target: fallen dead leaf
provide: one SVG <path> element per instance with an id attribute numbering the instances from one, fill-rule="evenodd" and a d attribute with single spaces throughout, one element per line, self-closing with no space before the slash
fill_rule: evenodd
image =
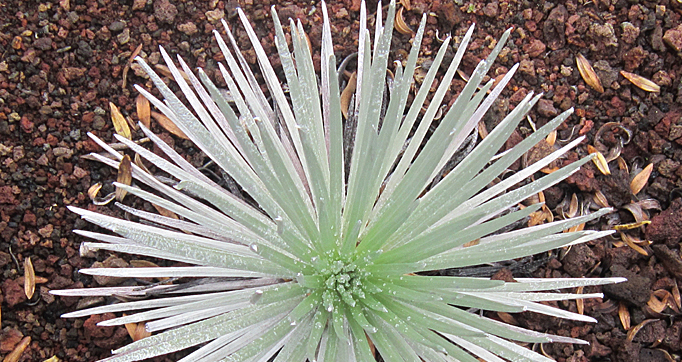
<path id="1" fill-rule="evenodd" d="M 147 337 L 151 336 L 151 332 L 147 332 L 144 321 L 139 323 L 133 323 L 125 324 L 125 327 L 128 333 L 133 340 L 133 341 L 137 341 Z"/>
<path id="2" fill-rule="evenodd" d="M 125 155 L 122 159 L 119 165 L 118 169 L 117 182 L 126 185 L 130 185 L 132 181 L 132 170 L 131 159 L 129 155 Z M 115 193 L 115 198 L 120 202 L 122 202 L 126 195 L 127 191 L 117 187 Z"/>
<path id="3" fill-rule="evenodd" d="M 641 241 L 636 239 L 625 233 L 621 232 L 620 233 L 621 239 L 630 247 L 640 254 L 645 256 L 649 256 L 649 253 L 644 249 L 637 244 L 642 242 Z"/>
<path id="4" fill-rule="evenodd" d="M 95 184 L 91 185 L 87 192 L 90 199 L 93 200 L 96 198 L 99 192 L 99 191 L 102 187 L 102 186 L 101 182 L 99 182 Z"/>
<path id="5" fill-rule="evenodd" d="M 639 75 L 632 73 L 624 71 L 620 71 L 620 74 L 636 86 L 641 89 L 648 92 L 660 92 L 660 86 L 652 81 Z"/>
<path id="6" fill-rule="evenodd" d="M 15 346 L 14 350 L 7 355 L 5 357 L 3 361 L 4 362 L 16 362 L 18 361 L 25 350 L 30 344 L 31 340 L 31 336 L 26 336 Z"/>
<path id="7" fill-rule="evenodd" d="M 415 34 L 413 30 L 409 28 L 409 27 L 406 23 L 404 17 L 403 12 L 405 8 L 401 7 L 396 13 L 395 18 L 395 29 L 400 33 L 404 35 L 413 35 Z"/>
<path id="8" fill-rule="evenodd" d="M 645 326 L 650 323 L 659 320 L 657 319 L 647 319 L 635 326 L 630 329 L 627 334 L 627 341 L 632 342 L 632 341 L 637 333 Z"/>
<path id="9" fill-rule="evenodd" d="M 673 286 L 672 291 L 673 299 L 678 308 L 678 309 L 682 309 L 682 300 L 680 294 L 679 288 L 677 284 L 677 282 L 675 282 Z"/>
<path id="10" fill-rule="evenodd" d="M 594 163 L 601 173 L 605 175 L 609 175 L 611 174 L 610 169 L 608 165 L 608 163 L 602 153 L 598 151 L 594 146 L 588 145 L 587 148 L 589 153 L 592 154 L 596 154 L 596 157 L 592 158 L 593 163 Z"/>
<path id="11" fill-rule="evenodd" d="M 400 0 L 399 2 L 407 11 L 411 10 L 411 5 L 410 0 Z"/>
<path id="12" fill-rule="evenodd" d="M 610 206 L 607 199 L 603 193 L 601 191 L 597 190 L 593 197 L 593 199 L 597 205 L 603 208 L 607 207 L 611 207 Z"/>
<path id="13" fill-rule="evenodd" d="M 348 81 L 347 85 L 341 93 L 340 98 L 341 111 L 345 119 L 347 119 L 350 105 L 351 99 L 356 89 L 357 81 L 357 72 L 353 72 L 350 77 Z"/>
<path id="14" fill-rule="evenodd" d="M 138 118 L 145 127 L 150 128 L 151 117 L 151 113 L 150 104 L 149 100 L 140 93 L 136 98 L 136 109 Z"/>
<path id="15" fill-rule="evenodd" d="M 160 113 L 152 111 L 151 116 L 165 129 L 169 132 L 178 137 L 184 139 L 189 139 L 186 134 L 177 127 L 174 122 L 164 115 Z"/>
<path id="16" fill-rule="evenodd" d="M 30 257 L 26 257 L 24 261 L 24 288 L 26 297 L 30 300 L 33 296 L 35 292 L 35 284 L 36 284 L 34 268 Z"/>
<path id="17" fill-rule="evenodd" d="M 584 300 L 582 299 L 576 299 L 576 305 L 578 314 L 584 315 Z M 576 294 L 583 294 L 584 288 L 584 286 L 577 287 Z"/>
<path id="18" fill-rule="evenodd" d="M 135 50 L 133 52 L 129 58 L 122 72 L 122 88 L 125 88 L 127 83 L 127 75 L 134 60 L 139 54 L 141 52 L 143 44 L 139 44 Z"/>
<path id="19" fill-rule="evenodd" d="M 483 139 L 488 136 L 488 132 L 487 130 L 484 122 L 483 121 L 479 121 L 477 129 L 479 134 L 480 138 Z"/>
<path id="20" fill-rule="evenodd" d="M 624 302 L 620 302 L 619 304 L 618 311 L 619 318 L 624 329 L 625 330 L 629 330 L 631 326 L 631 320 L 629 311 L 627 307 Z"/>
<path id="21" fill-rule="evenodd" d="M 50 358 L 43 361 L 44 362 L 60 362 L 59 358 L 55 355 Z"/>
<path id="22" fill-rule="evenodd" d="M 112 122 L 114 126 L 116 133 L 128 139 L 132 139 L 131 132 L 127 121 L 123 116 L 116 105 L 110 102 L 111 116 Z"/>
<path id="23" fill-rule="evenodd" d="M 576 61 L 579 72 L 586 84 L 598 92 L 603 94 L 604 89 L 599 78 L 594 70 L 587 60 L 582 54 L 578 53 L 576 57 Z"/>
<path id="24" fill-rule="evenodd" d="M 462 245 L 462 247 L 468 247 L 478 245 L 480 243 L 480 239 L 476 239 Z"/>
<path id="25" fill-rule="evenodd" d="M 653 163 L 650 163 L 640 172 L 634 177 L 630 184 L 631 191 L 633 195 L 637 195 L 644 187 L 648 181 L 653 169 Z"/>

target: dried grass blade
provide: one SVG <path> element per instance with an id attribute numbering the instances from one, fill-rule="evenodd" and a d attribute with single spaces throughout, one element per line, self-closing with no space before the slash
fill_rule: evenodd
<path id="1" fill-rule="evenodd" d="M 578 314 L 584 315 L 584 300 L 582 299 L 576 299 L 576 305 Z M 583 294 L 584 288 L 584 286 L 577 287 L 576 294 Z"/>
<path id="2" fill-rule="evenodd" d="M 576 61 L 578 69 L 585 83 L 598 92 L 603 94 L 604 89 L 599 78 L 594 70 L 587 60 L 582 54 L 578 53 L 576 57 Z"/>
<path id="3" fill-rule="evenodd" d="M 653 169 L 653 163 L 648 164 L 643 170 L 636 175 L 631 182 L 630 185 L 631 190 L 634 195 L 638 194 L 644 187 L 648 181 Z"/>
<path id="4" fill-rule="evenodd" d="M 35 284 L 36 284 L 34 267 L 30 258 L 31 257 L 27 257 L 24 261 L 24 289 L 26 297 L 30 300 L 33 296 L 35 292 Z"/>
<path id="5" fill-rule="evenodd" d="M 125 88 L 127 84 L 127 75 L 136 56 L 137 57 L 142 50 L 143 44 L 139 44 L 135 50 L 133 52 L 129 58 L 122 72 L 122 88 Z"/>
<path id="6" fill-rule="evenodd" d="M 636 240 L 627 234 L 621 232 L 620 235 L 622 240 L 630 247 L 639 253 L 645 256 L 649 256 L 649 253 L 644 249 L 638 245 L 637 246 Z"/>
<path id="7" fill-rule="evenodd" d="M 174 122 L 164 115 L 160 113 L 152 111 L 150 114 L 164 129 L 176 136 L 183 139 L 189 140 L 189 137 L 181 130 L 176 126 Z"/>
<path id="8" fill-rule="evenodd" d="M 23 353 L 30 344 L 31 340 L 31 336 L 26 336 L 18 343 L 12 352 L 5 356 L 3 362 L 18 362 Z"/>
<path id="9" fill-rule="evenodd" d="M 90 186 L 87 192 L 88 195 L 91 200 L 95 200 L 99 192 L 99 191 L 102 187 L 101 181 L 97 183 Z"/>
<path id="10" fill-rule="evenodd" d="M 110 103 L 111 117 L 116 133 L 128 139 L 132 139 L 131 132 L 127 121 L 123 116 L 117 106 L 111 102 Z"/>
<path id="11" fill-rule="evenodd" d="M 119 165 L 118 169 L 117 182 L 121 184 L 131 185 L 132 179 L 132 170 L 131 159 L 129 155 L 125 155 L 122 159 Z M 117 187 L 115 193 L 115 197 L 117 201 L 122 202 L 126 195 L 127 191 L 121 188 Z"/>
<path id="12" fill-rule="evenodd" d="M 598 151 L 594 146 L 588 145 L 587 148 L 589 153 L 592 154 L 596 154 L 596 157 L 592 159 L 592 160 L 601 173 L 605 175 L 609 175 L 611 174 L 609 166 L 607 161 L 602 153 Z"/>
<path id="13" fill-rule="evenodd" d="M 624 71 L 620 71 L 620 74 L 636 86 L 641 89 L 648 92 L 660 92 L 660 86 L 652 81 L 639 75 L 632 73 Z"/>

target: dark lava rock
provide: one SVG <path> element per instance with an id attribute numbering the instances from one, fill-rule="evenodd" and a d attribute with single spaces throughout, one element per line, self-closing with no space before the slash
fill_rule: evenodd
<path id="1" fill-rule="evenodd" d="M 676 277 L 682 280 L 682 261 L 678 253 L 671 250 L 664 244 L 657 244 L 651 246 L 656 256 L 661 262 L 667 271 Z"/>
<path id="2" fill-rule="evenodd" d="M 620 265 L 614 265 L 610 267 L 611 277 L 624 277 L 628 279 L 628 281 L 622 283 L 606 285 L 602 287 L 605 294 L 615 299 L 629 303 L 639 307 L 644 306 L 650 298 L 650 288 L 652 281 L 648 278 L 633 272 Z"/>
<path id="3" fill-rule="evenodd" d="M 574 277 L 584 277 L 588 270 L 594 266 L 598 260 L 598 259 L 587 245 L 583 244 L 579 244 L 571 247 L 571 250 L 568 252 L 563 260 L 563 269 L 569 274 Z"/>
<path id="4" fill-rule="evenodd" d="M 568 11 L 564 5 L 557 5 L 550 13 L 544 23 L 543 32 L 544 38 L 549 48 L 553 50 L 557 50 L 562 48 L 566 45 L 565 34 L 565 23 L 568 18 Z"/>
<path id="5" fill-rule="evenodd" d="M 651 223 L 647 228 L 646 234 L 648 239 L 654 242 L 660 242 L 672 247 L 676 245 L 682 238 L 682 198 L 678 198 L 673 200 L 670 206 L 665 210 L 651 219 Z"/>
<path id="6" fill-rule="evenodd" d="M 43 51 L 51 49 L 52 43 L 52 39 L 48 37 L 37 38 L 33 43 L 33 47 Z"/>
<path id="7" fill-rule="evenodd" d="M 15 281 L 11 279 L 6 279 L 2 284 L 2 292 L 4 299 L 5 303 L 11 308 L 18 304 L 23 302 L 27 299 L 23 288 Z"/>
<path id="8" fill-rule="evenodd" d="M 675 28 L 667 30 L 663 36 L 663 41 L 674 50 L 678 52 L 682 51 L 682 24 Z"/>

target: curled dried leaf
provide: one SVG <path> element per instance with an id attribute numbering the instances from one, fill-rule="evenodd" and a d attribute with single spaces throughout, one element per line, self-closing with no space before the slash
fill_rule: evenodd
<path id="1" fill-rule="evenodd" d="M 647 319 L 630 329 L 627 334 L 627 341 L 632 342 L 632 341 L 637 333 L 645 326 L 650 323 L 659 320 L 657 319 Z"/>
<path id="2" fill-rule="evenodd" d="M 111 116 L 112 122 L 114 126 L 116 133 L 128 139 L 132 139 L 131 132 L 127 121 L 121 113 L 116 105 L 110 102 Z"/>
<path id="3" fill-rule="evenodd" d="M 630 184 L 631 192 L 635 195 L 639 193 L 644 187 L 648 181 L 653 169 L 653 163 L 650 163 L 640 172 L 634 177 Z"/>
<path id="4" fill-rule="evenodd" d="M 571 200 L 569 206 L 569 210 L 567 214 L 566 215 L 567 218 L 575 218 L 578 212 L 578 200 L 577 196 L 574 192 L 571 197 Z"/>
<path id="5" fill-rule="evenodd" d="M 619 155 L 616 159 L 619 169 L 622 170 L 627 171 L 625 172 L 629 173 L 629 168 L 625 160 L 620 156 Z"/>
<path id="6" fill-rule="evenodd" d="M 130 185 L 132 181 L 132 170 L 131 159 L 129 155 L 125 155 L 122 159 L 119 165 L 118 169 L 117 182 L 121 184 Z M 120 202 L 122 202 L 126 195 L 127 191 L 117 187 L 115 193 L 115 198 Z"/>
<path id="7" fill-rule="evenodd" d="M 579 72 L 586 84 L 598 92 L 603 94 L 604 89 L 599 78 L 594 70 L 587 60 L 582 54 L 578 53 L 576 57 L 576 61 Z"/>
<path id="8" fill-rule="evenodd" d="M 615 230 L 620 231 L 633 229 L 638 228 L 651 223 L 651 221 L 647 220 L 639 222 L 631 223 L 616 225 L 614 227 Z"/>
<path id="9" fill-rule="evenodd" d="M 594 196 L 593 197 L 594 202 L 599 206 L 603 208 L 610 207 L 610 206 L 606 197 L 601 191 L 597 190 Z"/>
<path id="10" fill-rule="evenodd" d="M 347 119 L 350 105 L 351 99 L 356 89 L 357 81 L 357 72 L 353 72 L 350 77 L 346 86 L 340 95 L 340 99 L 341 111 L 345 119 Z"/>
<path id="11" fill-rule="evenodd" d="M 661 313 L 665 309 L 667 305 L 667 301 L 659 299 L 655 294 L 652 294 L 647 304 L 651 309 L 653 311 L 657 313 Z"/>
<path id="12" fill-rule="evenodd" d="M 400 0 L 399 2 L 406 10 L 410 11 L 411 9 L 411 4 L 410 0 Z"/>
<path id="13" fill-rule="evenodd" d="M 637 244 L 642 242 L 641 241 L 634 238 L 627 234 L 621 232 L 620 235 L 622 240 L 630 247 L 642 255 L 647 256 L 650 254 L 644 249 Z"/>
<path id="14" fill-rule="evenodd" d="M 3 362 L 18 362 L 23 353 L 30 344 L 31 340 L 31 336 L 26 336 L 21 340 L 9 354 L 5 356 Z"/>
<path id="15" fill-rule="evenodd" d="M 101 182 L 99 182 L 90 186 L 87 192 L 89 197 L 91 200 L 95 200 L 102 186 Z"/>
<path id="16" fill-rule="evenodd" d="M 584 300 L 582 299 L 576 299 L 576 305 L 578 314 L 584 315 Z M 577 287 L 576 294 L 583 294 L 584 288 L 584 286 Z"/>
<path id="17" fill-rule="evenodd" d="M 30 257 L 26 257 L 24 261 L 24 289 L 26 297 L 30 300 L 33 296 L 35 292 L 35 287 L 36 281 L 34 268 Z"/>
<path id="18" fill-rule="evenodd" d="M 625 330 L 629 330 L 631 326 L 631 320 L 629 311 L 627 307 L 624 302 L 620 302 L 619 304 L 618 311 L 619 318 L 624 329 Z"/>
<path id="19" fill-rule="evenodd" d="M 637 203 L 632 203 L 625 205 L 623 208 L 631 212 L 636 222 L 643 222 L 649 220 L 649 216 L 645 213 L 641 206 Z"/>
<path id="20" fill-rule="evenodd" d="M 406 35 L 411 35 L 411 36 L 415 34 L 413 30 L 409 27 L 405 21 L 404 17 L 403 12 L 405 8 L 401 7 L 396 13 L 395 18 L 395 29 L 400 33 Z"/>
<path id="21" fill-rule="evenodd" d="M 648 92 L 660 92 L 660 86 L 652 81 L 639 75 L 632 73 L 624 71 L 620 71 L 620 74 L 636 86 L 641 89 Z"/>
<path id="22" fill-rule="evenodd" d="M 174 122 L 164 115 L 160 113 L 152 111 L 150 114 L 161 126 L 169 132 L 178 137 L 184 139 L 189 139 L 184 132 L 177 127 Z"/>
<path id="23" fill-rule="evenodd" d="M 148 99 L 141 94 L 136 97 L 136 109 L 138 118 L 145 127 L 150 128 L 151 116 L 151 112 L 150 103 Z"/>
<path id="24" fill-rule="evenodd" d="M 59 358 L 55 355 L 50 358 L 43 361 L 44 362 L 60 362 Z"/>

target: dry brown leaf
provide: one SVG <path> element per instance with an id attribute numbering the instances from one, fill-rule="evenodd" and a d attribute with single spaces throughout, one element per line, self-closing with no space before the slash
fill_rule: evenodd
<path id="1" fill-rule="evenodd" d="M 399 2 L 407 11 L 411 10 L 411 5 L 410 0 L 400 0 Z"/>
<path id="2" fill-rule="evenodd" d="M 569 218 L 573 218 L 577 216 L 578 210 L 578 200 L 577 196 L 574 192 L 571 197 L 571 200 L 569 204 L 569 210 L 566 216 Z"/>
<path id="3" fill-rule="evenodd" d="M 613 228 L 618 231 L 628 230 L 638 228 L 651 223 L 651 221 L 647 220 L 645 221 L 616 225 Z"/>
<path id="4" fill-rule="evenodd" d="M 481 139 L 485 139 L 486 136 L 487 138 L 488 132 L 485 124 L 483 121 L 479 121 L 477 129 L 478 129 L 478 132 Z"/>
<path id="5" fill-rule="evenodd" d="M 99 182 L 95 184 L 91 185 L 87 192 L 91 200 L 94 200 L 97 196 L 99 192 L 99 191 L 102 187 L 102 186 L 101 182 Z"/>
<path id="6" fill-rule="evenodd" d="M 582 54 L 578 53 L 576 57 L 576 61 L 578 69 L 585 83 L 598 92 L 603 94 L 604 89 L 599 78 L 592 67 L 587 60 Z"/>
<path id="7" fill-rule="evenodd" d="M 395 29 L 400 33 L 404 35 L 411 35 L 411 36 L 415 34 L 413 30 L 409 27 L 405 21 L 403 13 L 404 9 L 402 6 L 396 13 L 395 18 Z"/>
<path id="8" fill-rule="evenodd" d="M 682 302 L 678 285 L 677 286 L 677 282 L 675 282 L 672 289 L 672 293 L 673 299 L 678 309 L 682 309 Z"/>
<path id="9" fill-rule="evenodd" d="M 184 139 L 189 139 L 184 132 L 177 127 L 174 122 L 164 115 L 160 113 L 152 111 L 150 114 L 161 126 L 169 132 L 178 137 Z"/>
<path id="10" fill-rule="evenodd" d="M 554 146 L 557 136 L 557 132 L 558 131 L 554 130 L 553 131 L 549 133 L 545 140 L 550 146 Z"/>
<path id="11" fill-rule="evenodd" d="M 130 185 L 132 181 L 132 170 L 131 159 L 129 155 L 125 155 L 122 159 L 119 165 L 118 169 L 117 182 L 126 185 Z M 117 187 L 115 193 L 116 200 L 122 202 L 127 193 L 128 192 L 121 188 Z"/>
<path id="12" fill-rule="evenodd" d="M 144 260 L 140 260 L 136 259 L 130 261 L 130 265 L 133 267 L 159 267 L 158 265 L 150 261 Z"/>
<path id="13" fill-rule="evenodd" d="M 144 321 L 139 323 L 133 323 L 125 324 L 125 327 L 128 333 L 133 340 L 133 341 L 137 341 L 147 337 L 151 336 L 151 332 L 147 332 Z"/>
<path id="14" fill-rule="evenodd" d="M 112 122 L 114 126 L 116 133 L 128 139 L 132 139 L 131 132 L 127 120 L 123 116 L 119 110 L 117 106 L 110 102 L 111 116 Z"/>
<path id="15" fill-rule="evenodd" d="M 605 196 L 601 191 L 597 190 L 594 196 L 593 195 L 593 199 L 597 205 L 603 208 L 608 207 L 610 207 L 608 201 Z"/>
<path id="16" fill-rule="evenodd" d="M 150 103 L 148 99 L 141 94 L 136 97 L 136 109 L 138 118 L 143 125 L 147 128 L 150 128 L 151 116 L 151 112 Z"/>
<path id="17" fill-rule="evenodd" d="M 639 75 L 632 73 L 624 71 L 620 71 L 620 74 L 636 86 L 641 89 L 648 92 L 660 92 L 660 86 L 652 81 Z"/>
<path id="18" fill-rule="evenodd" d="M 584 315 L 584 300 L 582 299 L 576 299 L 576 305 L 578 314 Z M 584 288 L 584 286 L 577 287 L 576 294 L 583 294 Z"/>
<path id="19" fill-rule="evenodd" d="M 44 362 L 60 362 L 59 358 L 55 355 L 50 358 L 43 361 Z"/>
<path id="20" fill-rule="evenodd" d="M 627 341 L 632 342 L 632 341 L 637 333 L 645 326 L 650 323 L 659 320 L 657 319 L 647 319 L 630 329 L 627 334 Z"/>
<path id="21" fill-rule="evenodd" d="M 665 309 L 667 305 L 666 301 L 659 299 L 656 295 L 652 294 L 647 304 L 651 309 L 652 310 L 657 313 L 661 313 Z"/>
<path id="22" fill-rule="evenodd" d="M 589 145 L 588 144 L 587 149 L 590 154 L 596 154 L 596 157 L 592 158 L 593 163 L 595 164 L 601 173 L 605 175 L 609 175 L 611 174 L 610 169 L 608 165 L 608 163 L 602 153 L 598 151 L 595 147 Z"/>
<path id="23" fill-rule="evenodd" d="M 476 239 L 462 245 L 462 247 L 468 247 L 478 245 L 480 243 L 480 239 Z"/>
<path id="24" fill-rule="evenodd" d="M 25 350 L 30 344 L 31 340 L 31 336 L 26 336 L 17 344 L 12 352 L 5 356 L 3 362 L 16 362 L 18 361 Z"/>
<path id="25" fill-rule="evenodd" d="M 648 221 L 649 217 L 638 203 L 631 203 L 624 206 L 623 209 L 625 209 L 631 212 L 636 222 L 641 222 Z"/>
<path id="26" fill-rule="evenodd" d="M 341 93 L 340 98 L 341 111 L 345 119 L 347 119 L 350 105 L 351 99 L 356 89 L 357 81 L 357 72 L 353 72 L 350 77 L 348 81 L 347 85 Z"/>
<path id="27" fill-rule="evenodd" d="M 625 172 L 629 173 L 629 168 L 625 160 L 620 156 L 619 155 L 616 159 L 619 169 L 622 170 L 627 171 Z"/>
<path id="28" fill-rule="evenodd" d="M 619 318 L 624 329 L 625 330 L 629 330 L 631 326 L 631 320 L 629 311 L 627 307 L 624 302 L 620 302 L 619 304 L 618 311 Z"/>
<path id="29" fill-rule="evenodd" d="M 34 268 L 30 257 L 26 257 L 24 261 L 24 289 L 26 297 L 30 300 L 33 296 L 35 292 L 35 284 L 36 284 Z"/>
<path id="30" fill-rule="evenodd" d="M 122 72 L 122 77 L 123 79 L 122 84 L 122 88 L 125 88 L 127 83 L 127 75 L 130 68 L 134 60 L 134 58 L 138 56 L 142 49 L 143 44 L 139 44 L 138 46 L 133 52 L 129 58 Z"/>
<path id="31" fill-rule="evenodd" d="M 633 195 L 637 195 L 644 187 L 648 181 L 653 169 L 653 163 L 650 163 L 640 172 L 634 177 L 630 184 L 631 191 Z"/>
<path id="32" fill-rule="evenodd" d="M 630 247 L 639 253 L 645 256 L 648 256 L 649 254 L 647 251 L 638 245 L 637 246 L 637 242 L 641 242 L 639 240 L 635 239 L 627 234 L 621 232 L 620 235 L 622 240 Z"/>
<path id="33" fill-rule="evenodd" d="M 513 325 L 518 325 L 518 323 L 514 317 L 510 314 L 505 312 L 497 312 L 498 317 L 503 321 L 508 324 Z"/>
<path id="34" fill-rule="evenodd" d="M 172 73 L 168 67 L 164 65 L 160 64 L 157 64 L 154 66 L 156 71 L 162 75 L 174 80 L 175 79 L 172 74 Z M 185 80 L 189 82 L 190 80 L 189 76 L 182 70 L 178 69 L 181 75 Z"/>

